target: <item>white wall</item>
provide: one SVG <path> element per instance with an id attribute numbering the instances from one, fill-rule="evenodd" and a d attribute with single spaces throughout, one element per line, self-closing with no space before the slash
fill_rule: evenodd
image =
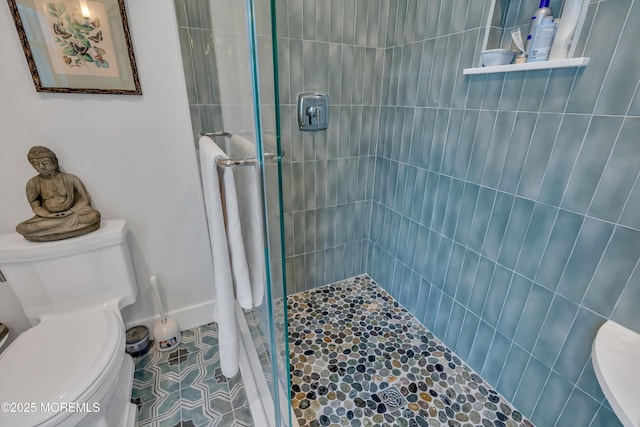
<path id="1" fill-rule="evenodd" d="M 126 324 L 135 324 L 154 315 L 148 279 L 150 274 L 157 274 L 170 312 L 183 312 L 177 319 L 183 329 L 210 321 L 208 306 L 198 311 L 202 316 L 185 316 L 183 311 L 190 307 L 210 303 L 213 297 L 211 259 L 196 159 L 193 143 L 173 2 L 146 0 L 128 0 L 127 5 L 130 28 L 143 92 L 142 96 L 46 94 L 36 92 L 7 5 L 0 6 L 0 50 L 3 62 L 0 81 L 0 234 L 13 232 L 15 225 L 32 215 L 25 198 L 24 185 L 34 173 L 25 156 L 32 145 L 46 145 L 56 153 L 63 169 L 80 177 L 88 188 L 96 208 L 100 210 L 104 219 L 125 218 L 129 224 L 131 244 L 139 287 L 138 301 L 124 311 Z M 18 332 L 28 327 L 7 282 L 0 285 L 0 320 Z"/>

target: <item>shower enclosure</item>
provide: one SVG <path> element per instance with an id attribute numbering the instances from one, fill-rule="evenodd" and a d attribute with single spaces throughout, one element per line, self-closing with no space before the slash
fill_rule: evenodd
<path id="1" fill-rule="evenodd" d="M 503 28 L 527 27 L 535 0 L 175 0 L 195 140 L 201 132 L 227 131 L 254 140 L 259 165 L 264 222 L 265 304 L 244 314 L 254 342 L 246 348 L 256 354 L 264 393 L 264 418 L 270 426 L 295 426 L 303 410 L 290 375 L 306 373 L 292 365 L 318 349 L 303 349 L 299 333 L 318 319 L 311 305 L 322 303 L 313 289 L 340 281 L 326 292 L 354 305 L 366 295 L 384 300 L 385 311 L 407 321 L 392 327 L 407 333 L 406 323 L 429 328 L 419 332 L 425 341 L 412 343 L 410 360 L 418 350 L 442 355 L 458 369 L 464 360 L 481 377 L 469 374 L 477 386 L 485 380 L 538 425 L 618 425 L 595 381 L 588 348 L 593 328 L 614 313 L 615 302 L 598 280 L 620 265 L 618 299 L 637 262 L 637 228 L 623 202 L 610 204 L 595 189 L 618 139 L 629 142 L 633 127 L 624 128 L 613 106 L 601 106 L 597 117 L 591 117 L 597 99 L 591 86 L 601 85 L 607 71 L 605 66 L 463 76 L 462 69 L 477 66 L 489 15 L 493 14 L 490 41 L 508 44 Z M 626 17 L 634 2 L 627 0 L 614 7 L 608 2 L 590 2 L 583 33 L 576 46 L 576 56 L 602 51 L 602 39 L 613 53 L 616 43 L 603 36 L 605 23 Z M 329 94 L 328 129 L 311 133 L 297 129 L 296 98 L 303 91 Z M 582 149 L 583 140 L 605 148 L 600 151 Z M 551 0 L 552 10 L 562 10 L 563 0 Z M 619 317 L 633 319 L 624 302 Z M 355 331 L 357 326 L 341 314 L 339 319 Z M 420 382 L 406 394 L 419 396 Z M 362 312 L 379 322 L 378 312 Z M 265 152 L 277 152 L 275 161 L 265 157 Z"/>

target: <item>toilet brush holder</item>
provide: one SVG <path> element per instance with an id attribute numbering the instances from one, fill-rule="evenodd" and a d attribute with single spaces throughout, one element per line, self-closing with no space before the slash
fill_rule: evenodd
<path id="1" fill-rule="evenodd" d="M 181 341 L 181 333 L 177 323 L 173 318 L 167 316 L 158 291 L 158 278 L 154 275 L 149 278 L 153 289 L 157 305 L 160 312 L 160 319 L 155 324 L 153 329 L 154 335 L 155 348 L 160 351 L 168 351 L 178 346 Z"/>

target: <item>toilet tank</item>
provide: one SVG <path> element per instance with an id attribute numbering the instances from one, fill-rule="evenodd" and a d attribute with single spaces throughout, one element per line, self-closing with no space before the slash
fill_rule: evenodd
<path id="1" fill-rule="evenodd" d="M 127 231 L 125 220 L 104 220 L 99 229 L 86 235 L 53 242 L 31 242 L 26 240 L 18 233 L 0 235 L 0 269 L 11 285 L 29 320 L 35 326 L 43 316 L 59 314 L 90 307 L 116 303 L 120 309 L 135 302 L 137 293 L 136 281 L 126 237 Z"/>

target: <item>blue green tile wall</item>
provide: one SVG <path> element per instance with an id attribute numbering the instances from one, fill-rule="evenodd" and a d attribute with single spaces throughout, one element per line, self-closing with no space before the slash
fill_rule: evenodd
<path id="1" fill-rule="evenodd" d="M 640 5 L 631 1 L 591 1 L 578 52 L 592 58 L 587 68 L 471 76 L 463 77 L 461 69 L 475 65 L 482 40 L 488 2 L 422 1 L 390 1 L 389 23 L 385 51 L 367 272 L 539 426 L 620 426 L 602 394 L 591 367 L 590 350 L 597 328 L 608 318 L 640 331 L 640 316 L 634 306 L 640 297 L 640 223 L 638 214 L 640 207 L 640 145 L 636 142 L 640 124 L 639 58 L 628 54 L 632 41 L 640 35 Z M 518 27 L 521 16 L 537 6 L 534 0 L 511 1 L 505 20 Z M 399 25 L 406 16 L 416 21 Z"/>
<path id="2" fill-rule="evenodd" d="M 294 293 L 366 272 L 377 136 L 380 106 L 379 89 L 383 73 L 384 41 L 379 23 L 386 20 L 387 1 L 369 0 L 338 0 L 324 1 L 278 0 L 276 4 L 277 16 L 279 87 L 281 115 L 281 142 L 286 155 L 283 161 L 283 194 L 287 280 L 287 292 Z M 326 92 L 329 97 L 329 123 L 327 131 L 303 132 L 298 129 L 296 115 L 296 102 L 299 92 Z"/>
<path id="3" fill-rule="evenodd" d="M 208 0 L 174 0 L 185 80 L 190 111 L 194 140 L 196 144 L 200 133 L 223 130 L 222 110 L 220 98 L 218 76 L 211 18 L 210 4 Z"/>

